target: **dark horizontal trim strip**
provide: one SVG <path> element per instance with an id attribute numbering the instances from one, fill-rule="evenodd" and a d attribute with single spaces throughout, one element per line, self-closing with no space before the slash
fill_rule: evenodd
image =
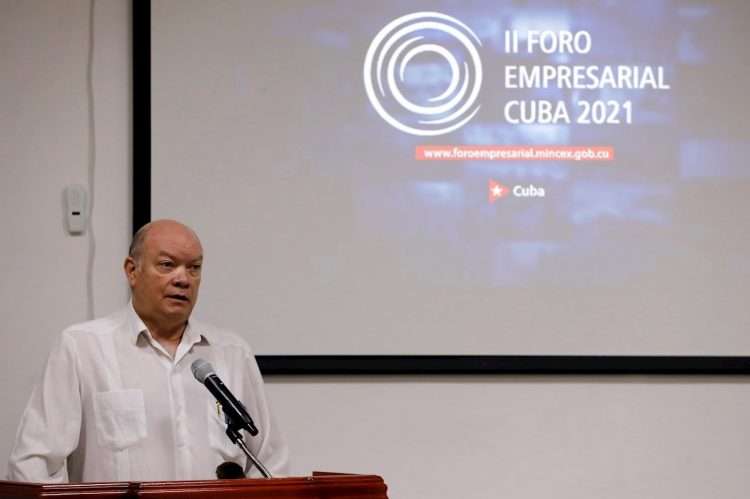
<path id="1" fill-rule="evenodd" d="M 567 375 L 590 374 L 630 375 L 750 375 L 750 357 L 660 356 L 532 356 L 514 355 L 508 356 L 386 355 L 260 355 L 256 358 L 263 374 L 306 375 L 321 374 L 336 375 L 439 374 L 544 374 Z"/>

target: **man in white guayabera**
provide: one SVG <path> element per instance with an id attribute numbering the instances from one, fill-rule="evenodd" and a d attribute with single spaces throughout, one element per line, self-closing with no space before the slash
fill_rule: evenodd
<path id="1" fill-rule="evenodd" d="M 10 480 L 33 482 L 63 482 L 179 480 L 216 478 L 215 469 L 223 463 L 237 462 L 252 476 L 259 473 L 226 435 L 224 412 L 206 388 L 194 379 L 190 364 L 201 358 L 210 363 L 231 392 L 243 403 L 260 431 L 256 436 L 245 435 L 246 445 L 273 474 L 282 475 L 287 472 L 288 450 L 267 405 L 261 376 L 250 347 L 238 336 L 190 319 L 201 281 L 203 250 L 197 235 L 187 226 L 172 220 L 157 220 L 141 228 L 134 237 L 123 266 L 133 297 L 123 310 L 107 317 L 65 329 L 51 352 L 40 383 L 35 387 L 21 421 L 8 466 Z"/>

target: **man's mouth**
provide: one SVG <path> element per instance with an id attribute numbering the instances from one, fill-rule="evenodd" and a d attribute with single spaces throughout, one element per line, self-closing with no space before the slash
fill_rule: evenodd
<path id="1" fill-rule="evenodd" d="M 189 300 L 187 297 L 188 296 L 177 294 L 171 294 L 167 295 L 167 298 L 175 299 L 176 300 L 186 302 L 186 303 L 190 301 Z"/>

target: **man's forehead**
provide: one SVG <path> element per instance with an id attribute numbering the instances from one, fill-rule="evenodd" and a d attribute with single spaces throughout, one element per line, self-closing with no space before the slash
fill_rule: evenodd
<path id="1" fill-rule="evenodd" d="M 196 251 L 171 251 L 167 249 L 163 248 L 159 248 L 156 252 L 156 256 L 165 256 L 171 258 L 175 258 L 186 257 L 192 260 L 202 260 L 203 256 L 202 251 L 194 252 Z"/>
<path id="2" fill-rule="evenodd" d="M 185 227 L 177 225 L 164 226 L 154 227 L 150 230 L 145 239 L 144 244 L 147 249 L 156 252 L 174 253 L 179 252 L 185 252 L 196 253 L 198 257 L 202 255 L 202 247 L 200 242 L 196 235 L 189 229 Z"/>

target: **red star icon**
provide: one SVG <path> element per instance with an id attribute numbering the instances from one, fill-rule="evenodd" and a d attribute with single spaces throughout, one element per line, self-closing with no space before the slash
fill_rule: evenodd
<path id="1" fill-rule="evenodd" d="M 490 203 L 493 203 L 499 199 L 506 196 L 510 193 L 510 189 L 506 186 L 492 179 L 490 179 L 488 183 L 488 199 Z"/>

